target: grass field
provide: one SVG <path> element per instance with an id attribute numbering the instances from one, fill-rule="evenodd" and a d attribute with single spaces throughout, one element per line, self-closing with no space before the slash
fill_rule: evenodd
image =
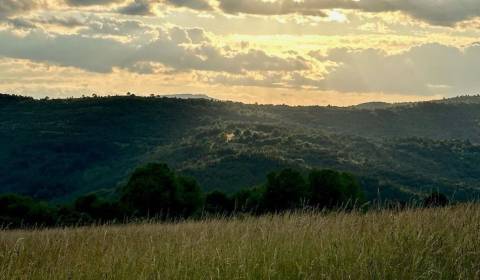
<path id="1" fill-rule="evenodd" d="M 23 231 L 24 230 L 0 231 L 0 279 L 480 279 L 480 206 L 472 204 L 439 209 L 409 210 L 400 212 L 336 213 L 325 215 L 310 213 L 297 213 L 256 218 L 218 219 L 197 222 L 193 221 L 170 224 L 140 224 Z"/>

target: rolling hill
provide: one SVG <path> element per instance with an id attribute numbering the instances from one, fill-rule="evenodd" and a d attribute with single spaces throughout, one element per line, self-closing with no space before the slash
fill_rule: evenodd
<path id="1" fill-rule="evenodd" d="M 331 168 L 353 172 L 359 176 L 369 198 L 392 198 L 406 200 L 433 190 L 439 190 L 459 200 L 466 200 L 477 196 L 480 192 L 480 97 L 469 97 L 467 102 L 453 101 L 413 103 L 372 108 L 352 107 L 348 108 L 330 107 L 298 107 L 263 105 L 252 105 L 203 99 L 189 99 L 125 96 L 67 99 L 39 100 L 9 95 L 0 95 L 0 192 L 15 192 L 53 201 L 67 200 L 79 194 L 102 190 L 109 193 L 124 182 L 135 167 L 153 161 L 165 162 L 185 174 L 195 177 L 205 190 L 221 189 L 231 191 L 261 183 L 268 172 L 290 166 L 307 170 L 314 167 Z"/>

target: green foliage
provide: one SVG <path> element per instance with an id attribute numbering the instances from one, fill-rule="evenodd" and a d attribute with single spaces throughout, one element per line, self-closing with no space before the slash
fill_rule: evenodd
<path id="1" fill-rule="evenodd" d="M 0 196 L 0 225 L 9 227 L 67 225 L 83 225 L 93 223 L 122 222 L 132 217 L 169 219 L 184 218 L 198 218 L 204 213 L 216 215 L 234 215 L 239 213 L 260 214 L 298 210 L 308 207 L 331 209 L 336 208 L 350 209 L 363 201 L 363 192 L 357 180 L 352 174 L 330 170 L 310 170 L 307 181 L 299 170 L 289 168 L 270 173 L 263 185 L 251 188 L 245 188 L 231 195 L 218 190 L 210 192 L 205 195 L 196 180 L 190 177 L 181 176 L 169 168 L 167 164 L 151 163 L 135 169 L 126 185 L 120 188 L 118 198 L 108 198 L 97 193 L 92 193 L 78 197 L 72 204 L 53 206 L 28 197 L 11 194 Z M 448 201 L 443 194 L 434 193 L 423 201 L 427 207 L 447 205 Z"/>
<path id="2" fill-rule="evenodd" d="M 239 191 L 235 193 L 232 197 L 234 203 L 234 207 L 235 211 L 240 212 L 244 212 L 248 213 L 255 214 L 261 213 L 263 200 L 265 189 L 258 187 L 253 188 L 246 188 Z"/>
<path id="3" fill-rule="evenodd" d="M 142 217 L 146 216 L 163 218 L 170 217 L 190 217 L 198 213 L 203 206 L 203 194 L 201 189 L 195 179 L 175 174 L 166 164 L 151 163 L 135 169 L 128 182 L 121 190 L 120 201 L 132 215 Z"/>
<path id="4" fill-rule="evenodd" d="M 233 204 L 231 199 L 223 192 L 216 190 L 211 192 L 206 195 L 205 204 L 205 210 L 207 213 L 228 214 L 233 210 Z"/>
<path id="5" fill-rule="evenodd" d="M 55 209 L 44 202 L 36 201 L 31 198 L 14 194 L 6 194 L 0 196 L 0 225 L 11 227 L 20 227 L 24 225 L 50 226 L 55 224 L 56 220 Z"/>
<path id="6" fill-rule="evenodd" d="M 180 206 L 182 210 L 182 215 L 185 217 L 190 217 L 195 215 L 199 213 L 203 206 L 204 202 L 204 195 L 199 185 L 196 180 L 190 177 L 180 176 L 177 179 L 179 187 L 180 197 Z"/>
<path id="7" fill-rule="evenodd" d="M 194 177 L 205 191 L 219 189 L 230 195 L 245 187 L 261 184 L 268 173 L 285 168 L 308 170 L 314 167 L 342 170 L 356 174 L 364 183 L 366 199 L 393 198 L 409 201 L 434 188 L 458 200 L 467 200 L 480 195 L 480 125 L 480 104 L 471 100 L 457 100 L 450 102 L 422 103 L 368 110 L 352 108 L 268 106 L 198 100 L 182 100 L 162 98 L 120 97 L 71 99 L 67 100 L 35 100 L 28 98 L 0 95 L 0 193 L 15 192 L 36 198 L 56 202 L 70 201 L 79 195 L 86 194 L 102 189 L 109 189 L 113 192 L 119 186 L 125 185 L 134 169 L 151 161 L 165 161 L 181 174 Z"/>
<path id="8" fill-rule="evenodd" d="M 121 191 L 121 200 L 132 213 L 137 216 L 163 217 L 172 216 L 176 216 L 181 207 L 181 200 L 179 187 L 174 172 L 170 170 L 166 164 L 160 164 L 152 163 L 139 168 L 134 171 L 125 187 Z"/>
<path id="9" fill-rule="evenodd" d="M 423 203 L 425 207 L 444 207 L 448 205 L 449 204 L 449 200 L 448 199 L 444 194 L 437 192 L 433 192 L 423 200 Z"/>
<path id="10" fill-rule="evenodd" d="M 314 207 L 325 208 L 333 208 L 341 206 L 353 205 L 363 200 L 363 196 L 361 188 L 357 180 L 353 175 L 332 170 L 312 170 L 308 175 L 310 198 L 310 202 Z"/>
<path id="11" fill-rule="evenodd" d="M 101 222 L 110 221 L 123 218 L 123 210 L 120 205 L 118 201 L 109 201 L 101 197 L 96 194 L 86 194 L 88 195 L 81 196 L 76 199 L 74 203 L 74 210 L 80 214 L 87 215 L 82 218 L 84 219 Z"/>
<path id="12" fill-rule="evenodd" d="M 267 177 L 267 179 L 263 201 L 265 209 L 272 211 L 280 211 L 298 208 L 304 205 L 307 199 L 307 187 L 304 179 L 300 172 L 292 169 L 285 169 L 277 173 L 270 173 Z"/>

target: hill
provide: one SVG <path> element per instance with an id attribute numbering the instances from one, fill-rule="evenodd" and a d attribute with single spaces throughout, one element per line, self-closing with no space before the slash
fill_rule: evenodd
<path id="1" fill-rule="evenodd" d="M 180 94 L 162 95 L 161 97 L 175 98 L 182 99 L 203 99 L 212 100 L 214 99 L 208 96 L 209 95 L 201 94 L 189 94 L 185 93 L 187 94 Z"/>
<path id="2" fill-rule="evenodd" d="M 360 104 L 356 105 L 351 107 L 357 109 L 371 110 L 382 109 L 386 109 L 390 108 L 395 105 L 394 104 L 383 102 L 369 102 Z"/>
<path id="3" fill-rule="evenodd" d="M 453 207 L 421 210 L 389 211 L 373 211 L 365 213 L 293 213 L 276 216 L 251 217 L 182 222 L 173 224 L 146 223 L 117 226 L 108 226 L 31 230 L 0 231 L 0 274 L 2 279 L 332 279 L 478 279 L 478 269 L 480 210 L 479 205 L 460 205 Z"/>
<path id="4" fill-rule="evenodd" d="M 185 174 L 194 176 L 205 190 L 220 189 L 230 191 L 262 183 L 266 173 L 285 167 L 308 169 L 313 167 L 330 168 L 352 172 L 359 175 L 369 197 L 407 199 L 421 195 L 433 189 L 442 191 L 460 200 L 469 199 L 479 194 L 480 188 L 480 104 L 473 102 L 435 102 L 415 103 L 374 110 L 331 107 L 298 107 L 246 104 L 199 99 L 123 96 L 50 100 L 41 100 L 0 94 L 0 192 L 16 192 L 48 200 L 65 200 L 80 194 L 104 189 L 108 192 L 124 183 L 134 168 L 151 161 L 165 162 Z"/>

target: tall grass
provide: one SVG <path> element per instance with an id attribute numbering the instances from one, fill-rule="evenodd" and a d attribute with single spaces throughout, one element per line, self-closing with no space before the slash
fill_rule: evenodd
<path id="1" fill-rule="evenodd" d="M 180 222 L 169 224 L 156 224 L 152 223 L 41 230 L 13 230 L 0 232 L 0 279 L 7 279 L 480 279 L 480 206 L 469 204 L 454 207 L 437 209 L 413 209 L 402 211 L 387 211 L 360 213 L 334 213 L 325 215 L 309 212 L 267 216 Z"/>

